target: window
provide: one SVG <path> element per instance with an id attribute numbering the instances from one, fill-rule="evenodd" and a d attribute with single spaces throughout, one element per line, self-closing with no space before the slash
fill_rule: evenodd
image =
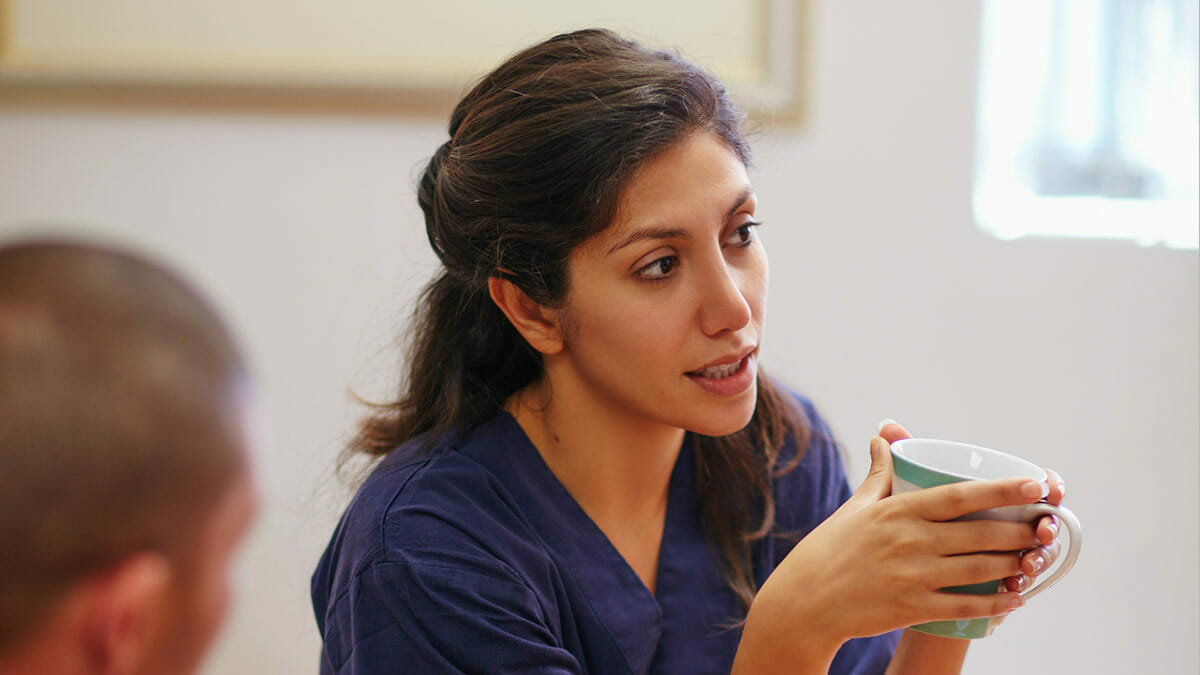
<path id="1" fill-rule="evenodd" d="M 1200 219 L 1197 195 L 1200 170 L 1199 49 L 1197 0 L 984 0 L 974 201 L 976 219 L 984 229 L 1003 239 L 1034 235 L 1130 239 L 1142 244 L 1196 249 Z"/>

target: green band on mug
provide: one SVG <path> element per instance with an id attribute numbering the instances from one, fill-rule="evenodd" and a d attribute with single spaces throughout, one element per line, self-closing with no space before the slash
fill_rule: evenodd
<path id="1" fill-rule="evenodd" d="M 922 488 L 926 488 L 960 482 L 962 479 L 932 470 L 919 465 L 896 453 L 892 453 L 895 474 L 910 483 Z"/>
<path id="2" fill-rule="evenodd" d="M 964 639 L 978 639 L 988 636 L 994 628 L 990 619 L 986 618 L 956 621 L 937 621 L 911 626 L 910 629 L 937 636 Z"/>

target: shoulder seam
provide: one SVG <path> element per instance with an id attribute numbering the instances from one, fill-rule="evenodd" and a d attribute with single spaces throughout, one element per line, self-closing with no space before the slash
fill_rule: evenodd
<path id="1" fill-rule="evenodd" d="M 397 489 L 385 508 L 379 524 L 379 551 L 382 557 L 364 564 L 351 575 L 356 578 L 368 568 L 389 563 L 416 565 L 480 573 L 476 569 L 446 565 L 440 565 L 393 559 L 387 555 L 388 547 L 386 541 L 386 526 L 392 514 L 394 505 L 404 492 L 408 484 L 419 474 L 426 470 L 437 455 L 431 454 L 420 461 L 420 466 L 415 468 Z M 505 561 L 499 558 L 493 558 L 499 567 L 503 569 L 510 582 L 521 586 L 536 599 L 532 584 Z M 453 451 L 456 457 L 471 464 L 488 476 L 490 480 L 500 483 L 490 470 L 470 456 L 457 451 L 457 446 L 449 446 L 440 452 L 447 453 Z M 536 532 L 541 549 L 546 550 L 546 544 Z M 540 603 L 536 603 L 543 620 L 546 616 Z M 500 578 L 493 575 L 485 575 L 494 578 Z"/>

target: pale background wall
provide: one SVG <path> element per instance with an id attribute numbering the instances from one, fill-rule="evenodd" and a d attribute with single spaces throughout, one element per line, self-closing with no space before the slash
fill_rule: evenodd
<path id="1" fill-rule="evenodd" d="M 1198 269 L 1196 252 L 1082 241 L 994 241 L 976 231 L 969 211 L 978 9 L 975 3 L 836 1 L 813 3 L 811 108 L 803 127 L 758 135 L 755 172 L 774 274 L 766 362 L 776 375 L 815 397 L 847 447 L 856 484 L 865 469 L 865 447 L 880 417 L 895 417 L 919 434 L 972 441 L 1016 452 L 1060 471 L 1070 482 L 1069 502 L 1085 525 L 1088 545 L 1074 573 L 971 650 L 967 673 L 1008 673 L 1040 663 L 1047 673 L 1196 673 L 1198 602 Z M 445 134 L 442 121 L 321 116 L 0 110 L 0 235 L 29 231 L 31 223 L 60 223 L 138 246 L 180 266 L 213 295 L 245 342 L 260 381 L 270 438 L 262 454 L 265 509 L 241 561 L 242 598 L 205 672 L 239 674 L 314 672 L 319 642 L 307 597 L 308 577 L 347 495 L 330 479 L 334 457 L 359 411 L 347 392 L 379 393 L 396 356 L 386 349 L 413 296 L 432 268 L 412 188 L 416 170 Z"/>

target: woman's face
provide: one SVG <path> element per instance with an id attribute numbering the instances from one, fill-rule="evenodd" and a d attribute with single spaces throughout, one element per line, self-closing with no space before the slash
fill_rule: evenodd
<path id="1" fill-rule="evenodd" d="M 755 198 L 742 161 L 715 133 L 701 132 L 690 135 L 643 166 L 622 193 L 614 223 L 576 249 L 568 260 L 570 288 L 562 314 L 564 348 L 552 369 L 570 376 L 572 387 L 590 397 L 590 409 L 710 435 L 730 434 L 748 424 L 756 402 L 756 359 L 762 334 L 768 273 L 766 255 L 755 231 Z"/>

